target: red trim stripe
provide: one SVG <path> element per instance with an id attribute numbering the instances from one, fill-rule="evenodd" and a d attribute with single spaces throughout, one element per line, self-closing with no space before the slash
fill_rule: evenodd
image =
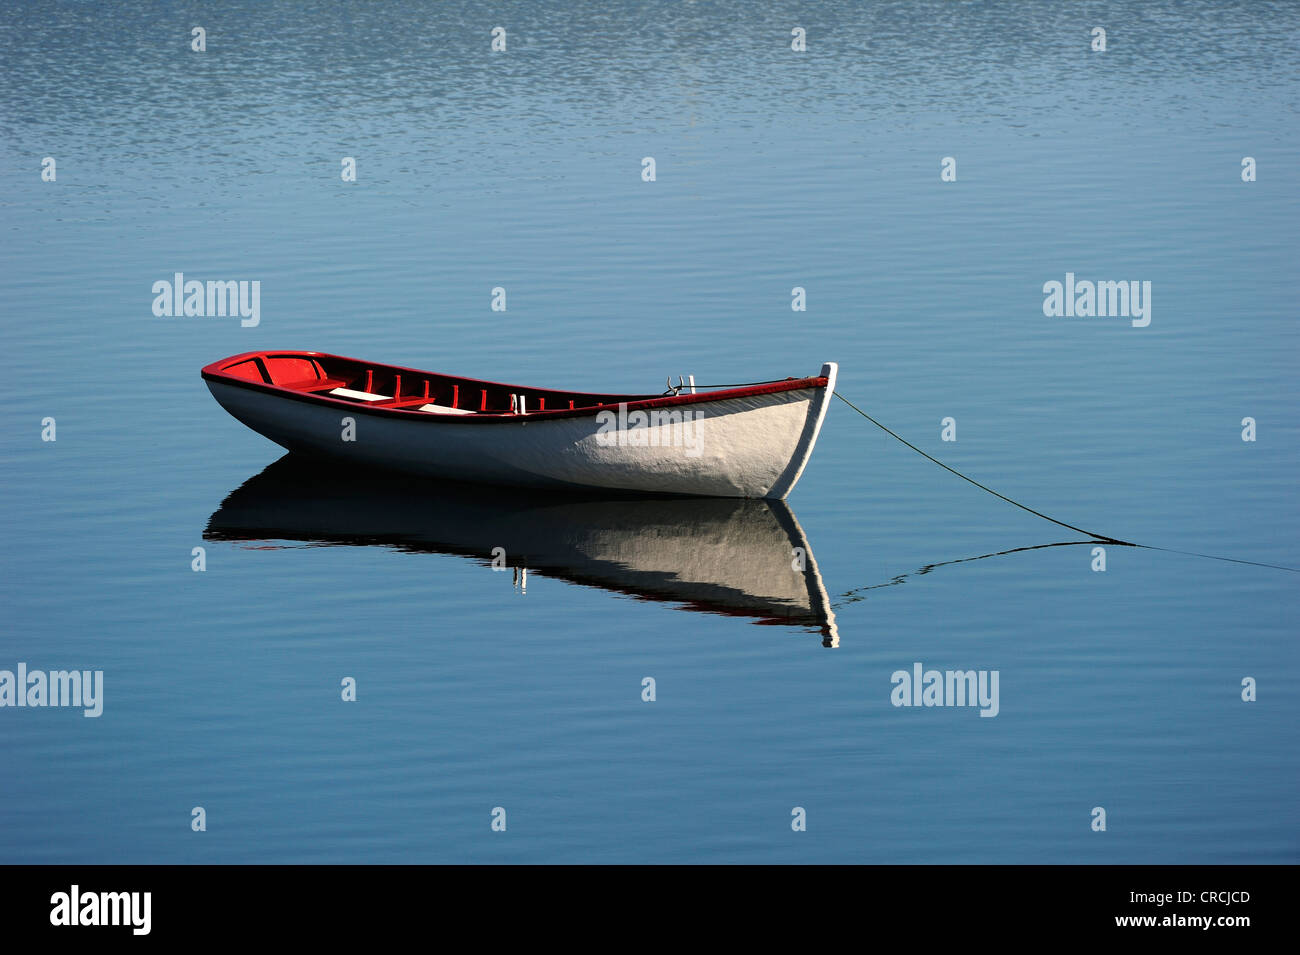
<path id="1" fill-rule="evenodd" d="M 527 392 L 530 388 L 456 376 L 460 381 L 489 386 L 481 389 L 481 414 L 453 416 L 432 416 L 410 409 L 366 405 L 246 379 L 227 373 L 226 368 L 251 359 L 259 359 L 259 366 L 266 357 L 297 357 L 311 360 L 317 358 L 361 365 L 367 364 L 359 360 L 315 352 L 258 351 L 235 355 L 207 365 L 200 371 L 204 380 L 219 381 L 228 385 L 279 395 L 288 399 L 345 408 L 370 414 L 389 415 L 418 415 L 421 419 L 451 424 L 481 423 L 513 420 L 517 416 L 486 412 L 488 387 Z M 626 395 L 627 410 L 677 407 L 796 390 L 823 388 L 829 383 L 825 377 L 814 376 L 800 379 L 792 378 L 725 390 L 650 397 Z M 591 416 L 620 402 L 607 400 L 618 397 L 605 394 L 598 397 L 606 399 L 576 408 L 570 399 L 570 408 L 546 410 L 542 406 L 528 416 L 546 419 Z M 368 391 L 372 388 L 375 368 L 392 372 L 428 376 L 433 379 L 449 377 L 399 366 L 374 365 L 366 369 Z M 459 383 L 453 386 L 454 401 L 458 400 Z M 537 389 L 551 391 L 567 389 Z"/>

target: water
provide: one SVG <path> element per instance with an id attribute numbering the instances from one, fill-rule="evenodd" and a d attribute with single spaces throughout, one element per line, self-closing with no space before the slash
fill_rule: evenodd
<path id="1" fill-rule="evenodd" d="M 837 359 L 842 393 L 939 458 L 1049 515 L 1129 541 L 1298 565 L 1295 277 L 1298 9 L 1294 4 L 1077 4 L 823 3 L 795 15 L 781 4 L 581 4 L 361 6 L 233 3 L 195 12 L 59 4 L 0 8 L 0 303 L 4 332 L 0 667 L 103 669 L 105 710 L 0 709 L 0 862 L 826 861 L 903 862 L 1295 862 L 1298 856 L 1295 574 L 1147 550 L 1107 547 L 1105 573 L 1091 571 L 1091 546 L 1043 548 L 919 570 L 963 558 L 1077 538 L 957 481 L 836 403 L 790 506 L 833 607 L 837 640 L 800 612 L 725 614 L 682 582 L 691 575 L 745 578 L 779 520 L 629 506 L 625 520 L 582 506 L 556 512 L 500 491 L 501 516 L 447 528 L 455 498 L 356 494 L 348 483 L 262 492 L 279 450 L 220 411 L 197 375 L 206 362 L 258 347 L 304 348 L 539 386 L 655 391 L 668 373 L 726 382 L 809 374 Z M 152 283 L 173 274 L 262 282 L 262 323 L 152 316 Z M 1152 281 L 1152 323 L 1044 317 L 1042 284 L 1065 276 Z M 925 667 L 1000 671 L 1000 712 L 891 706 L 891 673 Z M 486 561 L 505 533 L 541 548 L 526 585 Z M 321 492 L 352 502 L 348 520 L 309 510 Z M 575 541 L 600 542 L 603 558 L 574 558 Z M 680 572 L 636 565 L 644 556 L 682 561 Z M 507 27 L 508 52 L 488 51 L 494 25 Z M 207 52 L 189 50 L 191 26 L 207 28 Z M 792 26 L 807 28 L 808 52 L 789 50 Z M 957 182 L 939 181 L 943 156 L 958 159 Z M 1105 54 L 1087 48 L 1096 25 L 1109 30 Z M 1258 160 L 1258 182 L 1241 182 L 1242 156 Z M 507 288 L 508 312 L 490 311 L 493 287 Z M 340 180 L 341 157 L 356 157 L 357 182 Z M 792 287 L 807 288 L 808 311 L 791 312 Z M 57 159 L 57 182 L 41 182 L 42 157 Z M 190 831 L 192 807 L 206 808 L 207 832 Z M 193 547 L 206 546 L 207 571 L 190 571 Z M 340 701 L 343 677 L 357 679 L 357 702 Z M 57 442 L 39 440 L 44 417 L 57 419 Z M 1241 701 L 1243 678 L 1258 680 L 1258 702 Z M 956 419 L 957 442 L 940 441 L 942 418 Z M 508 810 L 507 832 L 489 829 L 496 806 Z M 807 810 L 807 832 L 791 832 L 794 806 Z M 1107 810 L 1107 832 L 1090 831 L 1095 806 Z"/>

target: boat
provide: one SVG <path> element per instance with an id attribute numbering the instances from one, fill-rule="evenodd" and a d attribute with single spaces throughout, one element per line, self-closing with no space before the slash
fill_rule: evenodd
<path id="1" fill-rule="evenodd" d="M 773 500 L 618 495 L 515 489 L 504 496 L 497 487 L 449 483 L 433 496 L 422 479 L 348 466 L 324 470 L 315 460 L 288 453 L 232 491 L 211 516 L 203 535 L 204 541 L 242 544 L 261 553 L 294 546 L 380 547 L 411 555 L 447 555 L 506 572 L 500 578 L 525 591 L 531 574 L 641 600 L 665 603 L 685 612 L 725 616 L 820 636 L 823 647 L 838 647 L 839 637 L 833 609 L 806 534 L 786 502 Z"/>
<path id="2" fill-rule="evenodd" d="M 223 359 L 203 367 L 202 376 L 215 399 L 236 419 L 288 450 L 439 480 L 552 489 L 583 489 L 675 495 L 784 499 L 799 480 L 811 455 L 835 387 L 837 364 L 825 363 L 818 375 L 737 385 L 694 386 L 681 377 L 662 394 L 613 394 L 534 388 L 422 371 L 310 351 L 255 351 Z"/>

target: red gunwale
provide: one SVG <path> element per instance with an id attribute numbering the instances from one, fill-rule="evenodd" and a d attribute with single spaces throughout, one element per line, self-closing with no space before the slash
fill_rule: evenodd
<path id="1" fill-rule="evenodd" d="M 826 387 L 829 379 L 820 376 L 767 382 L 730 389 L 672 396 L 648 396 L 589 393 L 530 387 L 443 374 L 311 351 L 259 350 L 230 356 L 202 367 L 201 375 L 206 380 L 276 395 L 289 399 L 338 407 L 373 415 L 398 415 L 449 424 L 463 424 L 555 419 L 592 416 L 604 410 L 612 410 L 625 401 L 628 411 L 687 405 L 795 390 Z M 575 398 L 590 398 L 591 404 L 572 408 L 538 410 L 531 408 L 523 415 L 511 412 L 476 412 L 464 415 L 435 415 L 409 408 L 359 403 L 274 384 L 242 378 L 225 371 L 230 367 L 253 359 L 296 358 L 345 363 L 404 376 L 409 374 L 412 387 L 422 379 L 528 394 L 532 392 L 559 392 Z M 338 381 L 327 374 L 320 386 Z M 401 400 L 415 400 L 416 394 L 406 394 Z"/>

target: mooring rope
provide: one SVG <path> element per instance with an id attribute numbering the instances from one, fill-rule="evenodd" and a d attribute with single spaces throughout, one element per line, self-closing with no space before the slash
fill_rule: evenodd
<path id="1" fill-rule="evenodd" d="M 983 490 L 1019 508 L 1059 526 L 1082 533 L 1099 541 L 1117 544 L 1126 544 L 1131 543 L 1106 535 L 1100 534 L 1063 522 L 1018 502 L 980 483 L 945 464 L 911 443 L 881 423 L 851 402 L 837 391 L 833 394 L 865 418 L 906 446 L 944 469 Z"/>
<path id="2" fill-rule="evenodd" d="M 1114 545 L 1127 546 L 1216 560 L 1243 564 L 1300 573 L 1300 568 L 1181 550 L 1131 542 L 1087 530 L 1056 519 L 1008 497 L 988 487 L 947 465 L 905 439 L 881 423 L 836 391 L 834 395 L 863 417 L 912 450 L 951 473 L 984 491 L 1027 512 L 1057 525 L 1083 534 L 1097 541 Z"/>

